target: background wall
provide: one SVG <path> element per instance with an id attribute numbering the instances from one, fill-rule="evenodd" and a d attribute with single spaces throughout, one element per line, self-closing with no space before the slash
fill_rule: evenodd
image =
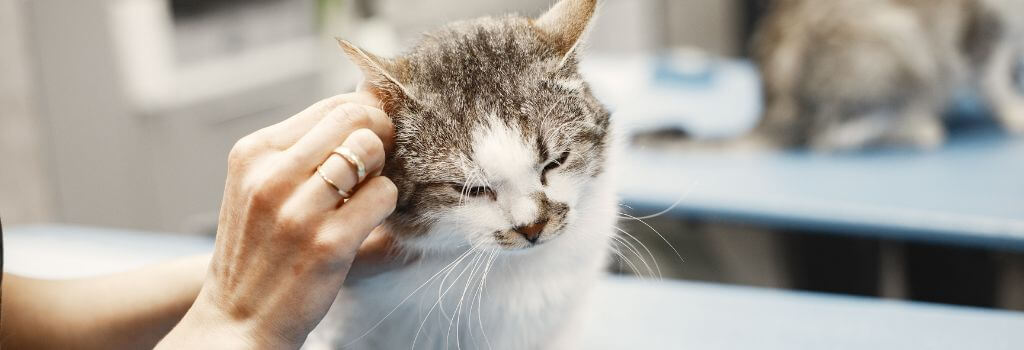
<path id="1" fill-rule="evenodd" d="M 741 20 L 744 16 L 745 8 L 742 1 L 730 0 L 685 0 L 681 1 L 665 1 L 660 3 L 664 10 L 660 12 L 665 22 L 663 26 L 664 30 L 665 45 L 669 47 L 686 46 L 698 47 L 713 53 L 730 56 L 740 54 L 743 50 L 743 27 Z"/>
<path id="2" fill-rule="evenodd" d="M 34 86 L 32 82 L 31 67 L 24 27 L 22 2 L 17 0 L 0 0 L 0 67 L 0 132 L 0 217 L 6 225 L 53 220 L 52 195 L 48 185 L 49 177 L 46 169 L 40 137 L 40 121 L 35 115 L 32 100 Z"/>

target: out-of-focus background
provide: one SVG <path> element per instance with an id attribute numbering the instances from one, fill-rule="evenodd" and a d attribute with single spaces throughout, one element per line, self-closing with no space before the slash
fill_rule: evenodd
<path id="1" fill-rule="evenodd" d="M 3 217 L 9 224 L 48 221 L 205 233 L 212 229 L 224 171 L 222 161 L 233 140 L 263 125 L 285 117 L 319 98 L 351 89 L 359 75 L 342 55 L 331 37 L 350 38 L 378 53 L 396 53 L 422 31 L 456 19 L 512 12 L 539 14 L 551 1 L 349 1 L 277 0 L 237 1 L 141 0 L 35 1 L 3 0 L 2 22 L 3 116 Z M 654 52 L 664 48 L 692 45 L 729 55 L 742 52 L 745 5 L 737 1 L 608 1 L 588 43 L 593 52 L 621 53 Z"/>
<path id="2" fill-rule="evenodd" d="M 455 19 L 510 12 L 539 15 L 552 1 L 369 0 L 0 0 L 0 213 L 7 228 L 44 222 L 202 235 L 214 233 L 228 150 L 239 137 L 289 116 L 321 98 L 353 89 L 360 76 L 338 51 L 333 36 L 345 37 L 379 54 L 397 53 L 423 31 Z M 633 145 L 627 152 L 622 188 L 624 218 L 619 226 L 632 236 L 619 249 L 623 257 L 611 268 L 620 273 L 777 288 L 1021 310 L 1024 306 L 1024 144 L 984 120 L 950 133 L 949 142 L 931 151 L 886 150 L 840 155 L 815 154 L 800 150 L 730 156 Z M 646 132 L 716 136 L 740 135 L 751 128 L 762 114 L 761 83 L 748 54 L 752 33 L 768 2 L 751 0 L 606 0 L 586 44 L 583 70 L 627 134 Z"/>

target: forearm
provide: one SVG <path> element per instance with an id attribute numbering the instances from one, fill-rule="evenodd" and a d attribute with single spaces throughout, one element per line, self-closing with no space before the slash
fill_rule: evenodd
<path id="1" fill-rule="evenodd" d="M 6 276 L 4 280 L 4 322 L 1 337 L 4 347 L 19 348 L 135 349 L 153 347 L 181 318 L 188 309 L 197 295 L 207 271 L 209 256 L 205 255 L 175 261 L 134 271 L 96 278 L 56 281 L 39 280 Z"/>
<path id="2" fill-rule="evenodd" d="M 207 303 L 200 297 L 184 317 L 160 342 L 154 349 L 158 350 L 171 349 L 221 349 L 225 350 L 242 349 L 254 350 L 263 349 L 297 349 L 301 346 L 301 342 L 287 342 L 272 334 L 267 334 L 258 330 L 257 322 L 239 320 L 219 312 L 219 308 Z"/>

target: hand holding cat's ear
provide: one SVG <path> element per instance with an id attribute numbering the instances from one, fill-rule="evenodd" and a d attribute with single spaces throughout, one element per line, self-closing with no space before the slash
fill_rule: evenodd
<path id="1" fill-rule="evenodd" d="M 352 195 L 342 202 L 341 179 L 330 180 L 319 171 L 341 145 L 360 160 L 358 168 L 372 174 L 383 168 L 385 149 L 393 137 L 392 125 L 382 110 L 359 103 L 376 103 L 373 97 L 357 93 L 338 96 L 320 102 L 283 122 L 263 129 L 240 140 L 231 151 L 215 247 L 210 269 L 199 296 L 180 324 L 160 344 L 167 348 L 211 347 L 190 343 L 212 338 L 246 338 L 252 341 L 246 348 L 298 348 L 312 329 L 320 322 L 337 295 L 356 257 L 365 256 L 360 261 L 384 264 L 390 256 L 381 254 L 382 245 L 375 240 L 362 247 L 368 235 L 394 211 L 398 188 L 384 176 L 371 176 L 362 181 L 351 166 L 334 167 L 346 179 L 351 177 L 352 185 L 343 189 Z M 361 266 L 360 273 L 365 274 L 369 266 Z"/>

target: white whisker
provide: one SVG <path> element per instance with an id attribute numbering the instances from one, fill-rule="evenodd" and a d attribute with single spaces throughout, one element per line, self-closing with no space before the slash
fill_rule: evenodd
<path id="1" fill-rule="evenodd" d="M 612 251 L 620 258 L 619 262 L 627 264 L 631 270 L 642 278 L 645 277 L 641 273 L 642 270 L 637 267 L 632 261 L 625 256 L 622 252 L 617 250 Z"/>
<path id="2" fill-rule="evenodd" d="M 378 327 L 389 317 L 414 295 L 423 288 L 440 275 L 446 270 L 453 268 L 457 265 L 457 263 L 470 254 L 472 250 L 469 250 L 453 260 L 453 261 L 429 278 L 416 288 L 407 296 L 403 299 L 379 321 L 372 326 L 372 327 L 356 338 L 343 345 L 342 348 L 348 347 L 366 336 Z"/>
<path id="3" fill-rule="evenodd" d="M 486 268 L 481 273 L 480 279 L 475 282 L 468 306 L 467 317 L 467 327 L 469 339 L 474 347 L 478 347 L 476 337 L 473 331 L 473 313 L 474 301 L 477 297 L 475 295 L 479 294 L 482 283 L 486 273 Z M 492 258 L 494 253 L 488 249 L 487 256 L 481 264 L 485 266 Z M 457 336 L 459 334 L 457 329 Z"/>
<path id="4" fill-rule="evenodd" d="M 618 227 L 613 227 L 618 231 L 634 241 L 644 249 L 650 257 L 657 271 L 659 279 L 664 277 L 662 275 L 662 270 L 661 270 L 656 257 L 648 247 L 641 241 L 633 235 L 622 229 Z"/>
<path id="5" fill-rule="evenodd" d="M 455 278 L 448 288 L 441 292 L 440 287 L 439 290 L 440 296 L 439 294 L 437 301 L 432 305 L 424 319 L 420 324 L 414 337 L 411 347 L 411 349 L 415 349 L 415 346 L 419 336 L 429 317 L 433 310 L 441 304 L 443 299 L 447 294 L 454 286 L 459 279 L 463 276 L 470 266 L 467 266 Z M 470 249 L 475 253 L 479 252 L 474 248 Z M 443 280 L 442 282 L 442 288 L 443 286 Z"/>
<path id="6" fill-rule="evenodd" d="M 495 250 L 492 254 L 491 257 L 485 267 L 480 286 L 477 298 L 478 323 L 482 334 L 488 349 L 492 348 L 491 344 L 486 333 L 483 323 L 482 308 L 483 293 L 485 292 L 487 278 L 493 262 L 497 259 L 499 251 Z"/>
<path id="7" fill-rule="evenodd" d="M 620 215 L 620 218 L 627 219 L 641 220 L 654 218 L 665 214 L 673 210 L 679 205 L 692 193 L 693 189 L 699 185 L 695 182 L 688 187 L 679 197 L 673 204 L 666 208 L 656 213 L 648 215 L 635 217 L 625 217 Z M 620 205 L 629 209 L 632 210 L 633 208 L 627 205 L 619 203 Z"/>
<path id="8" fill-rule="evenodd" d="M 620 237 L 616 237 L 616 241 L 622 244 L 626 249 L 630 253 L 646 268 L 646 277 L 650 277 L 652 278 L 657 275 L 645 258 L 636 247 L 634 244 Z M 643 276 L 643 271 L 637 271 L 638 274 Z"/>
<path id="9" fill-rule="evenodd" d="M 650 229 L 659 237 L 669 246 L 680 261 L 685 263 L 685 259 L 683 259 L 681 255 L 678 251 L 659 231 L 649 224 L 643 220 L 628 214 L 621 213 L 631 219 L 633 219 L 641 223 Z"/>
<path id="10" fill-rule="evenodd" d="M 620 250 L 613 247 L 612 251 L 619 257 L 621 262 L 626 263 L 635 274 L 641 277 L 645 277 L 642 272 L 643 272 L 632 260 L 627 258 L 625 254 Z M 613 240 L 622 243 L 621 238 L 613 236 Z"/>
<path id="11" fill-rule="evenodd" d="M 445 349 L 449 348 L 449 340 L 452 328 L 454 323 L 456 332 L 455 333 L 457 348 L 461 350 L 461 339 L 459 335 L 459 329 L 461 326 L 461 316 L 463 303 L 467 292 L 469 289 L 473 277 L 481 266 L 478 262 L 483 258 L 484 252 L 480 251 L 469 264 L 474 265 L 472 270 L 466 280 L 465 286 L 454 311 L 456 316 L 451 320 L 450 319 L 445 339 L 446 344 Z"/>

